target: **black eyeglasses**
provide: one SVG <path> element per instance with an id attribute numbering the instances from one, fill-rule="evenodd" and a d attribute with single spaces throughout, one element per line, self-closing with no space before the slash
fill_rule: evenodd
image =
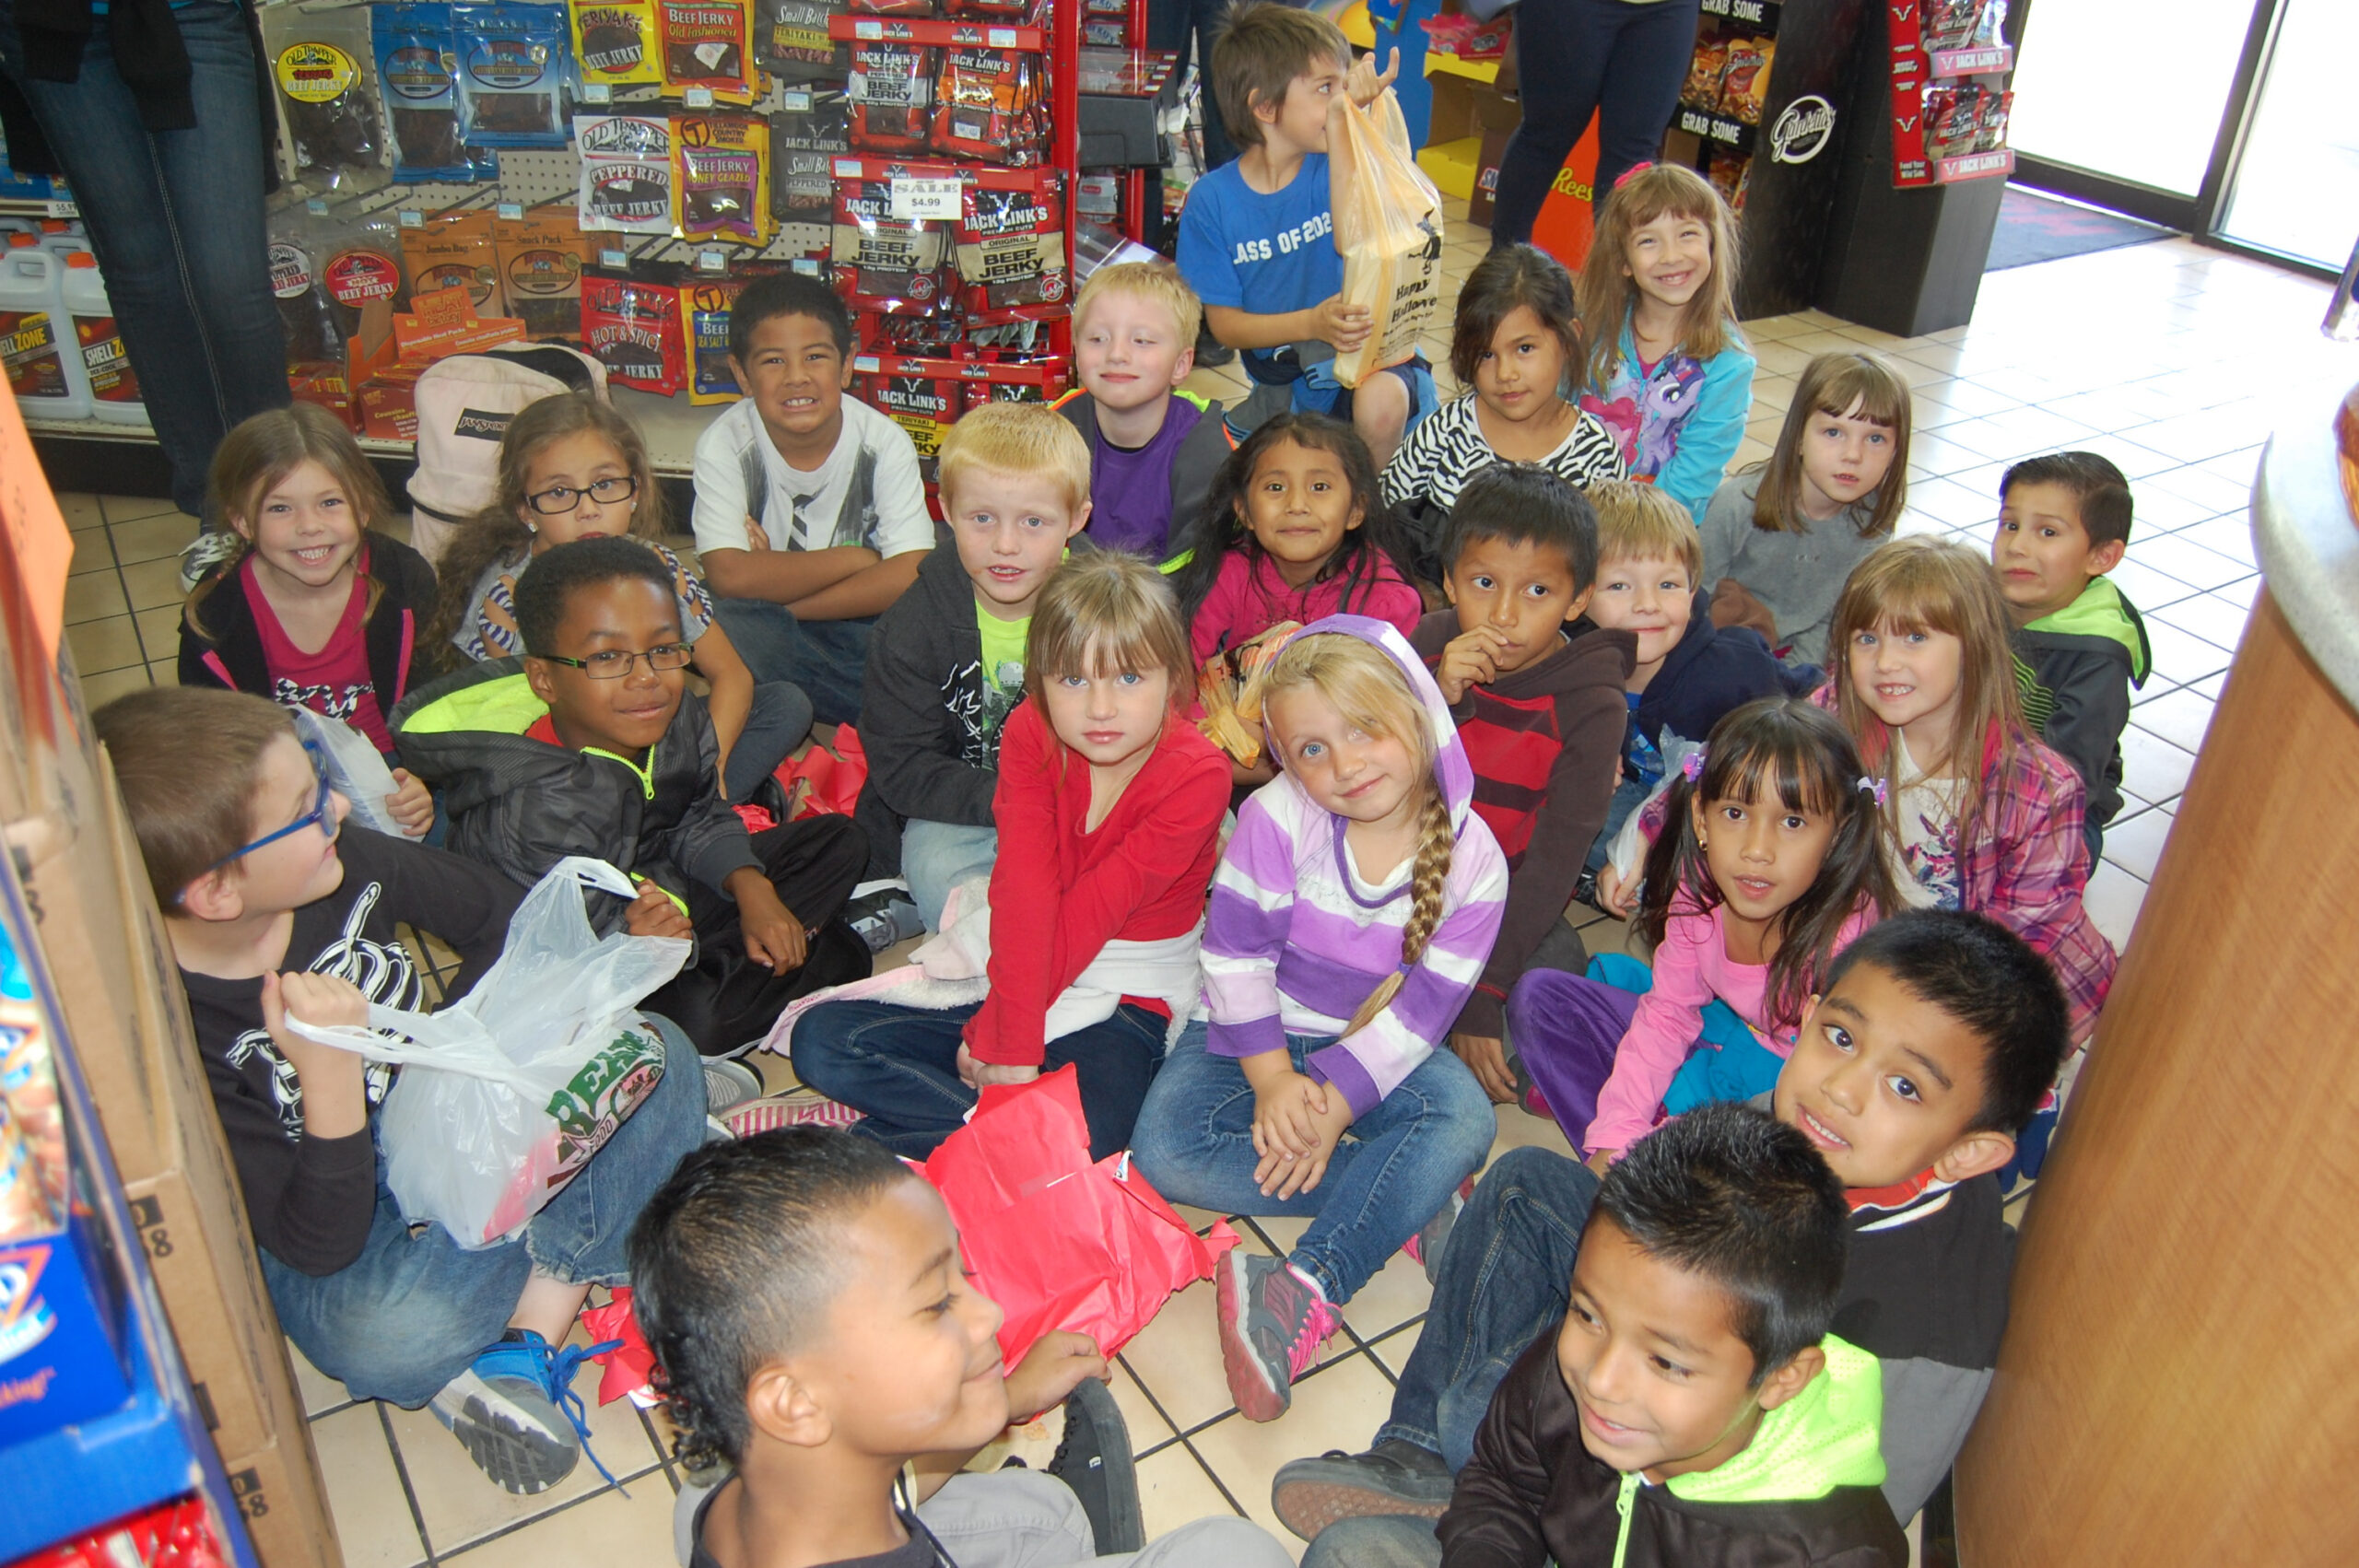
<path id="1" fill-rule="evenodd" d="M 627 678 L 639 660 L 644 657 L 652 672 L 670 672 L 684 668 L 691 661 L 692 649 L 686 643 L 664 644 L 639 652 L 618 649 L 603 650 L 583 659 L 547 654 L 542 656 L 547 662 L 582 670 L 591 679 L 608 680 Z"/>
<path id="2" fill-rule="evenodd" d="M 557 515 L 575 510 L 581 497 L 588 496 L 602 505 L 610 505 L 634 497 L 638 486 L 638 479 L 630 474 L 599 479 L 584 488 L 557 486 L 526 497 L 527 503 L 537 512 L 546 515 Z"/>
<path id="3" fill-rule="evenodd" d="M 336 837 L 341 827 L 331 813 L 332 789 L 323 754 L 315 741 L 305 740 L 300 743 L 310 759 L 318 783 L 311 810 L 291 823 L 238 848 L 203 870 L 192 882 L 279 840 L 316 825 L 330 841 Z"/>

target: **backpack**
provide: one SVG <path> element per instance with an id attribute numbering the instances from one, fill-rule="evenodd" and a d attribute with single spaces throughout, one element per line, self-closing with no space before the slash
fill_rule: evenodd
<path id="1" fill-rule="evenodd" d="M 407 486 L 413 507 L 412 544 L 431 563 L 438 563 L 454 528 L 494 499 L 499 446 L 512 417 L 534 402 L 571 392 L 589 392 L 606 401 L 606 369 L 598 359 L 578 349 L 556 343 L 536 343 L 449 356 L 430 365 L 416 381 L 417 466 Z"/>

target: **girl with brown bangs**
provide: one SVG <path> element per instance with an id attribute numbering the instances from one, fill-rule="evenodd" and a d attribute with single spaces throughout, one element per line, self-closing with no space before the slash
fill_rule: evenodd
<path id="1" fill-rule="evenodd" d="M 1705 565 L 1700 585 L 1714 592 L 1713 619 L 1718 626 L 1750 626 L 1762 632 L 1783 665 L 1799 672 L 1829 661 L 1827 632 L 1837 597 L 1853 568 L 1892 535 L 1906 504 L 1907 466 L 1911 427 L 1911 399 L 1907 385 L 1889 361 L 1871 352 L 1818 355 L 1804 367 L 1772 456 L 1721 483 L 1701 521 Z"/>

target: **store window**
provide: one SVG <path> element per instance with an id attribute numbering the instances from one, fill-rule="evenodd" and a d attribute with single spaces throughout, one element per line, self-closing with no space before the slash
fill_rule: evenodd
<path id="1" fill-rule="evenodd" d="M 2230 102 L 2238 59 L 2251 18 L 2251 5 L 2241 0 L 2147 0 L 2130 7 L 2118 0 L 2036 0 L 2026 19 L 2016 76 L 2012 140 L 2020 153 L 2188 198 L 2201 192 L 2221 121 Z M 2318 64 L 2322 70 L 2350 57 L 2347 46 L 2324 50 Z M 2167 110 L 2145 100 L 2153 84 L 2169 83 Z M 2346 12 L 2351 0 L 2315 0 L 2308 9 Z"/>
<path id="2" fill-rule="evenodd" d="M 2352 0 L 2283 0 L 2279 27 L 2263 73 L 2220 231 L 2229 239 L 2330 267 L 2341 268 L 2359 236 L 2359 125 L 2349 113 Z"/>

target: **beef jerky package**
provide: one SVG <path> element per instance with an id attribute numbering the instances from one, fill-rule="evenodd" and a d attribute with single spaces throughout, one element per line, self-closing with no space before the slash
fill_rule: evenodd
<path id="1" fill-rule="evenodd" d="M 285 332 L 287 362 L 291 370 L 307 367 L 331 366 L 341 375 L 346 360 L 346 342 L 335 307 L 323 284 L 311 240 L 296 214 L 273 222 L 269 234 L 268 263 L 270 282 Z"/>
<path id="2" fill-rule="evenodd" d="M 502 305 L 493 231 L 494 216 L 489 209 L 474 208 L 427 215 L 419 227 L 403 228 L 403 259 L 413 296 L 459 285 L 465 286 L 478 318 L 506 315 Z"/>
<path id="3" fill-rule="evenodd" d="M 670 121 L 660 116 L 619 115 L 577 115 L 573 127 L 581 162 L 576 216 L 585 231 L 670 236 L 675 230 L 674 139 Z"/>
<path id="4" fill-rule="evenodd" d="M 851 106 L 850 140 L 856 149 L 881 152 L 910 152 L 926 148 L 930 135 L 930 109 L 934 73 L 934 50 L 921 45 L 882 41 L 863 41 L 854 46 L 846 93 Z"/>
<path id="5" fill-rule="evenodd" d="M 855 357 L 855 395 L 908 432 L 917 451 L 921 476 L 928 485 L 939 483 L 939 446 L 965 408 L 964 390 L 957 362 L 937 359 L 906 359 Z"/>
<path id="6" fill-rule="evenodd" d="M 334 237 L 316 240 L 311 248 L 323 259 L 320 277 L 333 303 L 339 335 L 346 340 L 359 339 L 366 352 L 372 350 L 391 333 L 393 311 L 406 306 L 408 297 L 403 275 L 399 231 L 385 215 L 316 229 Z"/>
<path id="7" fill-rule="evenodd" d="M 1025 175 L 983 171 L 965 187 L 957 240 L 957 266 L 963 287 L 963 302 L 971 315 L 1022 306 L 1060 304 L 1069 297 L 1069 282 L 1065 207 L 1060 176 L 1046 170 Z"/>
<path id="8" fill-rule="evenodd" d="M 847 158 L 836 162 L 835 228 L 831 248 L 835 287 L 851 308 L 899 314 L 937 314 L 955 306 L 956 274 L 950 265 L 950 242 L 957 219 L 895 216 L 896 211 L 910 211 L 907 188 L 897 205 L 896 186 L 959 179 L 955 169 L 889 164 L 874 159 Z"/>
<path id="9" fill-rule="evenodd" d="M 863 313 L 856 320 L 855 340 L 863 352 L 885 356 L 956 358 L 971 352 L 963 320 L 955 314 L 934 317 Z"/>
<path id="10" fill-rule="evenodd" d="M 1983 10 L 1983 0 L 1928 0 L 1922 8 L 1923 44 L 1928 51 L 1963 48 L 1972 41 Z"/>
<path id="11" fill-rule="evenodd" d="M 750 0 L 655 0 L 662 51 L 663 81 L 667 93 L 682 93 L 690 88 L 709 89 L 715 100 L 741 105 L 749 104 L 755 95 Z"/>
<path id="12" fill-rule="evenodd" d="M 848 0 L 848 9 L 851 12 L 863 15 L 878 15 L 906 18 L 929 18 L 940 15 L 940 8 L 935 0 Z"/>
<path id="13" fill-rule="evenodd" d="M 769 190 L 769 128 L 767 120 L 741 113 L 689 113 L 677 116 L 673 124 L 680 234 L 690 242 L 724 241 L 758 247 L 767 243 L 771 232 Z"/>
<path id="14" fill-rule="evenodd" d="M 680 325 L 687 359 L 687 388 L 692 404 L 710 404 L 734 402 L 742 395 L 730 362 L 729 336 L 731 313 L 737 297 L 758 277 L 778 270 L 777 263 L 755 263 L 725 278 L 688 278 L 679 287 Z"/>
<path id="15" fill-rule="evenodd" d="M 686 380 L 687 364 L 679 321 L 679 289 L 676 269 L 645 268 L 625 271 L 593 268 L 582 275 L 581 301 L 584 343 L 607 369 L 610 382 L 671 396 L 680 391 Z"/>
<path id="16" fill-rule="evenodd" d="M 1041 161 L 1045 149 L 1035 141 L 1043 124 L 1032 111 L 1039 99 L 1038 53 L 1009 49 L 955 46 L 943 49 L 931 129 L 932 148 L 945 155 L 996 163 L 1022 165 Z"/>
<path id="17" fill-rule="evenodd" d="M 572 47 L 581 82 L 613 87 L 658 83 L 662 78 L 652 0 L 575 0 L 570 9 Z"/>
<path id="18" fill-rule="evenodd" d="M 770 117 L 772 213 L 782 223 L 826 223 L 833 203 L 833 161 L 849 150 L 849 105 L 843 91 L 821 87 L 789 88 L 780 89 L 780 107 Z"/>
<path id="19" fill-rule="evenodd" d="M 943 0 L 945 14 L 953 18 L 986 18 L 1020 25 L 1047 25 L 1047 7 L 1042 0 Z"/>
<path id="20" fill-rule="evenodd" d="M 455 84 L 457 59 L 451 6 L 439 0 L 427 3 L 380 5 L 372 7 L 372 35 L 393 135 L 394 180 L 405 182 L 469 182 L 498 178 L 497 155 L 487 149 L 470 150 L 461 140 Z"/>
<path id="21" fill-rule="evenodd" d="M 1996 151 L 2005 146 L 2013 95 L 2013 90 L 1987 94 L 1984 103 L 1975 149 L 1980 152 Z"/>
<path id="22" fill-rule="evenodd" d="M 591 241 L 582 234 L 569 205 L 536 208 L 519 219 L 494 219 L 495 255 L 509 314 L 523 321 L 528 338 L 578 340 L 581 337 L 581 285 L 582 271 L 591 257 Z"/>
<path id="23" fill-rule="evenodd" d="M 818 84 L 839 88 L 851 70 L 851 45 L 829 37 L 829 19 L 845 11 L 846 0 L 757 0 L 754 37 L 756 60 L 787 88 Z"/>
<path id="24" fill-rule="evenodd" d="M 563 5 L 511 3 L 461 4 L 452 6 L 460 64 L 457 82 L 461 134 L 468 147 L 561 148 L 568 143 L 564 104 L 570 29 Z"/>
<path id="25" fill-rule="evenodd" d="M 314 193 L 365 191 L 385 183 L 383 138 L 375 78 L 370 10 L 364 5 L 311 11 L 290 4 L 263 8 L 265 41 L 292 153 L 292 177 Z"/>

